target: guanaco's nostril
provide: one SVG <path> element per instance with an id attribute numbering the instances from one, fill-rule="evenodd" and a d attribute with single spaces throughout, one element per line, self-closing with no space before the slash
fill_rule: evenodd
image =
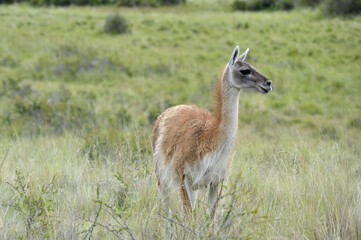
<path id="1" fill-rule="evenodd" d="M 266 83 L 266 85 L 271 86 L 271 82 L 272 84 L 271 80 L 267 80 Z"/>

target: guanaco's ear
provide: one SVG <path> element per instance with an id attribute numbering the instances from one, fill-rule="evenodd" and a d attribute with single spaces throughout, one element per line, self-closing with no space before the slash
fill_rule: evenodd
<path id="1" fill-rule="evenodd" d="M 239 46 L 236 46 L 233 52 L 229 62 L 229 65 L 232 65 L 230 66 L 234 65 L 234 64 L 236 61 L 238 57 L 239 53 Z"/>
<path id="2" fill-rule="evenodd" d="M 247 54 L 249 50 L 249 48 L 247 48 L 245 52 L 238 58 L 242 60 L 240 61 L 245 61 Z"/>

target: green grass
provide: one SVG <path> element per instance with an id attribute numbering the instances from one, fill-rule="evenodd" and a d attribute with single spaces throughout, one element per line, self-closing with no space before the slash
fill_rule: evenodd
<path id="1" fill-rule="evenodd" d="M 0 239 L 28 238 L 114 238 L 175 239 L 244 239 L 361 239 L 361 144 L 359 138 L 361 131 L 361 87 L 360 54 L 361 50 L 360 17 L 344 18 L 324 18 L 317 13 L 306 10 L 286 12 L 230 12 L 228 7 L 215 1 L 208 5 L 190 1 L 189 5 L 156 9 L 69 8 L 33 8 L 26 6 L 0 6 L 0 169 Z M 201 194 L 193 218 L 183 217 L 176 195 L 175 213 L 170 217 L 160 210 L 150 146 L 150 135 L 154 118 L 167 107 L 185 103 L 211 109 L 212 83 L 222 72 L 236 44 L 242 49 L 251 48 L 247 60 L 273 81 L 274 91 L 267 95 L 241 93 L 238 140 L 233 151 L 231 170 L 215 220 L 211 221 L 205 212 L 206 197 Z M 109 35 L 103 32 L 105 20 L 111 10 L 118 12 L 130 23 L 130 32 L 122 35 Z"/>

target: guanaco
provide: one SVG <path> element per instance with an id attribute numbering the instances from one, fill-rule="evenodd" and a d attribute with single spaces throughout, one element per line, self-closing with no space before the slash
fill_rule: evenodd
<path id="1" fill-rule="evenodd" d="M 229 156 L 236 137 L 238 125 L 238 101 L 241 90 L 253 90 L 265 94 L 269 93 L 272 89 L 270 80 L 260 73 L 251 65 L 245 61 L 249 49 L 239 56 L 239 47 L 236 46 L 228 63 L 225 68 L 221 78 L 215 84 L 215 106 L 213 112 L 190 105 L 178 105 L 167 109 L 158 117 L 154 125 L 152 136 L 152 145 L 155 168 L 160 193 L 163 200 L 169 204 L 171 190 L 179 188 L 183 205 L 183 210 L 187 213 L 193 211 L 197 198 L 198 190 L 207 188 L 209 211 L 214 216 L 217 204 L 222 192 L 222 184 L 227 174 L 230 162 Z"/>

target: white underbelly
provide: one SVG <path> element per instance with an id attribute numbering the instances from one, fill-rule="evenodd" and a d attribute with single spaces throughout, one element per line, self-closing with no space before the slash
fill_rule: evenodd
<path id="1" fill-rule="evenodd" d="M 227 158 L 228 153 L 223 155 L 221 151 L 217 153 L 210 153 L 205 155 L 203 159 L 202 159 L 191 166 L 188 165 L 185 170 L 185 174 L 189 179 L 192 184 L 193 189 L 201 189 L 206 188 L 209 184 L 216 185 L 221 183 L 225 178 L 227 174 L 228 163 Z"/>

